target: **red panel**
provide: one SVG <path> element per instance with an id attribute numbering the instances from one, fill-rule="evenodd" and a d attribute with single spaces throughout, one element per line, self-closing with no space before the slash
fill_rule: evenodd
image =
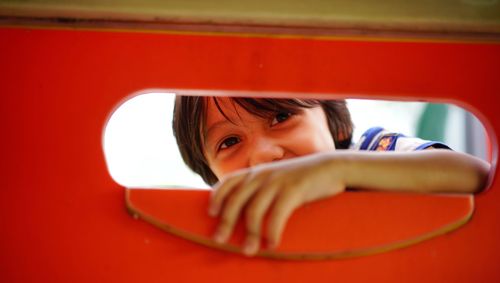
<path id="1" fill-rule="evenodd" d="M 346 192 L 338 196 L 308 204 L 295 211 L 286 227 L 280 247 L 274 252 L 265 251 L 261 254 L 267 257 L 289 259 L 333 259 L 362 256 L 409 246 L 430 238 L 455 230 L 467 222 L 473 214 L 473 197 L 469 195 L 445 195 L 362 192 Z M 164 230 L 203 244 L 240 253 L 245 233 L 241 222 L 237 227 L 229 245 L 215 245 L 211 239 L 216 227 L 218 220 L 208 216 L 207 211 L 210 192 L 203 190 L 186 191 L 181 190 L 131 189 L 127 191 L 127 205 L 134 216 L 141 218 Z M 324 215 L 328 215 L 328 222 L 320 223 L 314 219 L 324 219 Z M 325 229 L 325 225 L 332 225 L 331 229 Z"/>
<path id="2" fill-rule="evenodd" d="M 339 261 L 285 262 L 262 259 L 251 259 L 206 248 L 167 234 L 141 221 L 136 221 L 125 212 L 122 189 L 112 181 L 107 171 L 101 147 L 101 135 L 106 118 L 117 103 L 133 92 L 149 88 L 180 88 L 311 92 L 405 99 L 415 98 L 457 102 L 470 107 L 485 122 L 492 140 L 493 163 L 498 151 L 496 133 L 500 132 L 497 97 L 500 93 L 500 44 L 362 41 L 161 34 L 67 30 L 37 30 L 0 28 L 0 118 L 2 122 L 2 176 L 6 182 L 0 192 L 0 275 L 3 282 L 170 281 L 174 282 L 213 281 L 295 282 L 329 280 L 358 282 L 373 281 L 443 282 L 500 281 L 500 272 L 496 269 L 500 260 L 500 187 L 495 179 L 490 190 L 476 198 L 476 212 L 470 222 L 457 231 L 402 250 L 359 258 Z M 320 223 L 331 223 L 331 214 L 311 220 Z"/>

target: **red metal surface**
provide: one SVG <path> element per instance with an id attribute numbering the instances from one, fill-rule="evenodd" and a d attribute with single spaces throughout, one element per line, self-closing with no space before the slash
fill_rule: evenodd
<path id="1" fill-rule="evenodd" d="M 118 102 L 133 92 L 150 88 L 171 88 L 280 91 L 330 93 L 334 95 L 454 101 L 467 106 L 485 122 L 492 142 L 493 163 L 497 161 L 497 135 L 500 131 L 500 118 L 498 111 L 500 88 L 500 44 L 428 42 L 396 42 L 231 36 L 182 35 L 68 30 L 4 29 L 0 30 L 0 118 L 2 122 L 2 177 L 6 182 L 0 190 L 0 276 L 2 282 L 48 281 L 53 282 L 125 281 L 156 282 L 236 281 L 277 282 L 331 281 L 442 282 L 499 282 L 500 240 L 500 190 L 497 179 L 493 180 L 490 190 L 476 197 L 476 211 L 471 221 L 457 231 L 402 250 L 366 257 L 338 261 L 286 262 L 247 258 L 202 247 L 167 234 L 143 222 L 135 220 L 125 212 L 122 188 L 114 183 L 107 172 L 101 146 L 102 129 L 109 113 Z M 332 220 L 329 214 L 314 220 L 320 223 Z"/>
<path id="2" fill-rule="evenodd" d="M 321 259 L 332 258 L 337 259 L 372 254 L 409 246 L 431 237 L 455 230 L 469 220 L 473 212 L 473 197 L 468 195 L 408 194 L 349 191 L 338 196 L 305 205 L 293 213 L 283 235 L 282 241 L 275 254 L 268 255 L 288 259 L 292 257 L 303 259 L 308 258 Z M 183 235 L 188 232 L 188 238 L 197 237 L 194 241 L 204 244 L 211 241 L 218 219 L 208 216 L 207 211 L 210 192 L 202 190 L 178 190 L 130 189 L 127 193 L 128 206 L 135 217 L 147 216 L 144 220 L 162 228 L 167 225 L 167 231 L 177 230 Z M 240 222 L 229 242 L 236 249 L 240 250 L 245 236 L 244 225 Z M 329 220 L 324 220 L 326 214 Z"/>

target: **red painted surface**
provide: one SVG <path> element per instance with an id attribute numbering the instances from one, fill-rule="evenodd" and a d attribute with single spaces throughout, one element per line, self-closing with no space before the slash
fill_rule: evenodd
<path id="1" fill-rule="evenodd" d="M 276 252 L 311 255 L 316 253 L 329 254 L 336 258 L 345 258 L 345 252 L 353 252 L 357 255 L 373 254 L 372 250 L 378 253 L 393 245 L 406 242 L 405 246 L 410 246 L 407 242 L 443 229 L 447 232 L 451 231 L 450 225 L 456 227 L 468 219 L 473 211 L 473 202 L 471 197 L 466 195 L 414 194 L 349 191 L 338 196 L 311 203 L 297 209 L 291 217 L 284 232 L 282 241 Z M 208 216 L 207 211 L 210 195 L 207 191 L 195 190 L 190 191 L 178 190 L 130 189 L 127 196 L 134 209 L 140 212 L 135 215 L 144 214 L 153 217 L 155 221 L 210 241 L 215 230 L 218 219 Z M 234 246 L 241 247 L 244 239 L 245 232 L 243 223 L 240 222 L 229 242 Z M 319 223 L 316 219 L 321 219 Z"/>
<path id="2" fill-rule="evenodd" d="M 1 169 L 4 185 L 0 190 L 0 276 L 2 282 L 48 281 L 53 282 L 125 281 L 144 282 L 250 281 L 259 282 L 350 281 L 423 282 L 499 282 L 500 273 L 497 269 L 500 258 L 500 188 L 497 179 L 493 180 L 490 190 L 476 197 L 476 211 L 471 222 L 457 231 L 405 249 L 378 255 L 340 261 L 288 262 L 246 258 L 202 247 L 167 234 L 141 221 L 136 221 L 125 212 L 122 189 L 108 175 L 101 147 L 101 135 L 105 121 L 113 107 L 130 93 L 147 88 L 175 88 L 315 92 L 373 97 L 436 99 L 442 101 L 455 101 L 468 106 L 486 123 L 492 143 L 493 163 L 498 152 L 497 135 L 500 131 L 500 116 L 498 112 L 500 89 L 500 44 L 486 44 L 358 41 L 160 34 L 66 30 L 37 30 L 0 28 L 0 119 L 2 127 L 2 156 Z M 317 223 L 331 223 L 332 215 L 324 215 Z M 371 213 L 363 204 L 359 208 Z M 334 225 L 325 225 L 327 229 L 334 229 Z"/>

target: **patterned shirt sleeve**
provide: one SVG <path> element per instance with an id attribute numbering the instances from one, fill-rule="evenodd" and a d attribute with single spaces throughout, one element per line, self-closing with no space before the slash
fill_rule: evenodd
<path id="1" fill-rule="evenodd" d="M 450 149 L 448 146 L 441 142 L 424 140 L 419 138 L 407 137 L 403 134 L 390 132 L 380 127 L 374 127 L 367 130 L 356 144 L 351 148 L 356 150 L 377 151 L 414 151 L 426 149 L 430 147 L 437 148 Z"/>

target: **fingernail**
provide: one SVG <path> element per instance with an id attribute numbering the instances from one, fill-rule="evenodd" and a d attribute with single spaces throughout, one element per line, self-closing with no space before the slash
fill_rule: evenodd
<path id="1" fill-rule="evenodd" d="M 214 217 L 216 216 L 216 212 L 215 211 L 211 206 L 208 210 L 208 212 L 209 216 Z"/>
<path id="2" fill-rule="evenodd" d="M 227 237 L 226 233 L 222 230 L 218 230 L 215 234 L 214 237 L 214 241 L 220 244 L 225 243 L 227 239 Z"/>
<path id="3" fill-rule="evenodd" d="M 243 248 L 243 252 L 245 255 L 250 256 L 255 255 L 258 251 L 258 241 L 255 239 L 251 238 L 246 240 Z"/>
<path id="4" fill-rule="evenodd" d="M 218 209 L 216 207 L 212 206 L 210 206 L 208 212 L 209 215 L 213 217 L 216 217 L 218 213 Z"/>

